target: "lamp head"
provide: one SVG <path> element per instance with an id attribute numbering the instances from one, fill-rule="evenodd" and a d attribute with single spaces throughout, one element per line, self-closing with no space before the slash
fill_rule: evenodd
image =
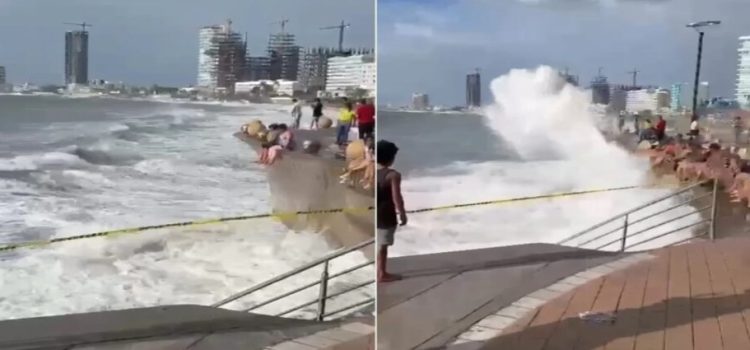
<path id="1" fill-rule="evenodd" d="M 701 32 L 706 28 L 709 27 L 713 27 L 717 26 L 721 24 L 721 21 L 717 20 L 709 20 L 707 21 L 702 21 L 690 23 L 686 25 L 686 27 L 695 29 L 696 31 Z"/>

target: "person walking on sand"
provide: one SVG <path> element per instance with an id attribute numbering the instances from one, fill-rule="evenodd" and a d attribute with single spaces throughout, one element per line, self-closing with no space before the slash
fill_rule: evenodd
<path id="1" fill-rule="evenodd" d="M 389 282 L 399 280 L 401 276 L 387 272 L 387 261 L 388 247 L 393 245 L 395 232 L 400 223 L 401 227 L 407 224 L 407 218 L 404 206 L 404 202 L 401 191 L 401 174 L 392 168 L 398 148 L 394 143 L 384 140 L 377 142 L 377 161 L 378 165 L 377 174 L 377 243 L 379 248 L 377 260 L 377 282 Z"/>
<path id="2" fill-rule="evenodd" d="M 374 137 L 375 123 L 375 106 L 365 99 L 361 99 L 358 107 L 356 112 L 357 116 L 357 121 L 359 129 L 359 139 L 365 140 L 371 137 Z"/>
<path id="3" fill-rule="evenodd" d="M 316 98 L 314 103 L 312 106 L 313 109 L 311 125 L 310 124 L 310 129 L 319 129 L 319 121 L 321 116 L 322 118 L 323 114 L 323 106 L 322 102 L 320 98 Z"/>
<path id="4" fill-rule="evenodd" d="M 352 110 L 352 103 L 347 102 L 341 110 L 339 114 L 338 121 L 338 127 L 337 131 L 336 142 L 340 147 L 344 147 L 348 142 L 349 134 L 351 126 L 355 118 L 355 114 Z"/>
<path id="5" fill-rule="evenodd" d="M 291 101 L 294 103 L 291 113 L 293 119 L 292 128 L 297 129 L 299 129 L 302 115 L 302 102 L 295 98 Z"/>

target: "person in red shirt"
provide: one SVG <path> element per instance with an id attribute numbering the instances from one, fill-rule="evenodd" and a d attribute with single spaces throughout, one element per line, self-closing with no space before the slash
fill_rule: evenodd
<path id="1" fill-rule="evenodd" d="M 657 140 L 660 141 L 660 142 L 664 140 L 666 133 L 666 122 L 660 114 L 658 118 L 655 129 L 656 133 Z"/>
<path id="2" fill-rule="evenodd" d="M 374 105 L 365 99 L 362 99 L 356 111 L 356 113 L 359 131 L 359 138 L 363 140 L 367 139 L 369 136 L 374 138 L 375 122 L 375 109 Z"/>

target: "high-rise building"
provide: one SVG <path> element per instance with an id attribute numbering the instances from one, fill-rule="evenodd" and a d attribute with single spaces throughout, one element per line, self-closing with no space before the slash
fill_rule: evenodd
<path id="1" fill-rule="evenodd" d="M 279 32 L 281 33 L 271 34 L 269 39 L 267 51 L 270 62 L 270 78 L 274 80 L 297 80 L 299 67 L 300 55 L 300 47 L 295 44 L 295 35 L 285 32 Z"/>
<path id="2" fill-rule="evenodd" d="M 6 82 L 6 73 L 5 68 L 4 66 L 0 66 L 0 85 L 4 85 Z"/>
<path id="3" fill-rule="evenodd" d="M 610 101 L 610 86 L 607 80 L 607 77 L 600 74 L 593 79 L 591 83 L 592 99 L 592 103 L 599 104 L 608 105 Z"/>
<path id="4" fill-rule="evenodd" d="M 663 89 L 644 88 L 644 89 L 631 90 L 627 92 L 627 96 L 626 107 L 627 111 L 633 113 L 637 112 L 650 111 L 654 113 L 658 113 L 661 111 L 670 107 L 670 91 Z"/>
<path id="5" fill-rule="evenodd" d="M 740 43 L 738 51 L 739 55 L 737 87 L 736 88 L 735 98 L 740 105 L 745 108 L 750 107 L 750 36 L 743 36 L 739 38 Z"/>
<path id="6" fill-rule="evenodd" d="M 657 89 L 655 93 L 656 107 L 657 112 L 666 110 L 670 109 L 671 105 L 671 91 L 664 89 Z"/>
<path id="7" fill-rule="evenodd" d="M 623 89 L 619 88 L 612 88 L 611 91 L 609 108 L 616 112 L 626 111 L 627 95 L 627 91 Z"/>
<path id="8" fill-rule="evenodd" d="M 698 91 L 697 98 L 698 106 L 706 106 L 709 102 L 711 98 L 710 95 L 709 82 L 701 82 L 698 87 Z"/>
<path id="9" fill-rule="evenodd" d="M 246 43 L 240 34 L 231 30 L 231 20 L 225 25 L 217 25 L 204 27 L 200 30 L 199 61 L 197 86 L 213 89 L 218 88 L 224 88 L 231 92 L 234 88 L 235 83 L 244 79 L 247 72 L 246 51 Z"/>
<path id="10" fill-rule="evenodd" d="M 481 107 L 481 81 L 479 72 L 477 71 L 476 73 L 468 74 L 466 77 L 466 106 L 471 108 L 472 107 Z"/>
<path id="11" fill-rule="evenodd" d="M 412 109 L 419 110 L 424 110 L 428 109 L 429 105 L 429 98 L 427 94 L 421 93 L 413 93 L 412 96 Z"/>
<path id="12" fill-rule="evenodd" d="M 75 84 L 86 85 L 88 82 L 88 31 L 70 31 L 65 33 L 65 85 Z"/>
<path id="13" fill-rule="evenodd" d="M 374 92 L 376 81 L 376 65 L 373 55 L 354 55 L 350 56 L 331 57 L 328 61 L 326 84 L 326 91 L 332 95 L 343 96 L 348 96 L 355 90 L 359 89 L 366 90 L 371 94 Z"/>
<path id="14" fill-rule="evenodd" d="M 321 47 L 302 50 L 299 67 L 298 80 L 301 84 L 306 92 L 320 91 L 325 90 L 326 84 L 326 77 L 328 69 L 328 59 L 332 57 L 342 56 L 363 55 L 368 55 L 372 54 L 372 50 L 366 49 L 354 49 L 339 51 L 338 49 Z"/>
<path id="15" fill-rule="evenodd" d="M 247 73 L 244 79 L 248 81 L 269 80 L 270 78 L 270 59 L 265 56 L 251 56 L 247 58 Z"/>
<path id="16" fill-rule="evenodd" d="M 325 90 L 327 69 L 328 65 L 328 59 L 336 55 L 337 49 L 322 48 L 313 48 L 304 50 L 300 59 L 300 63 L 298 77 L 298 81 L 306 92 L 311 92 Z"/>
<path id="17" fill-rule="evenodd" d="M 676 83 L 671 86 L 671 96 L 670 109 L 675 112 L 683 110 L 684 106 L 684 83 Z"/>

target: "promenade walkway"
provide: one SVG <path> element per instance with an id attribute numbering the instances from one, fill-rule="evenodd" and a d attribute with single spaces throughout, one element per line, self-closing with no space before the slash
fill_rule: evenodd
<path id="1" fill-rule="evenodd" d="M 522 349 L 526 350 L 579 349 L 626 349 L 630 350 L 651 349 L 689 350 L 694 349 L 721 350 L 750 349 L 750 237 L 730 237 L 711 242 L 702 241 L 661 249 L 653 252 L 656 257 L 590 281 L 548 302 L 507 328 L 498 336 L 482 344 L 464 343 L 450 349 Z M 586 311 L 612 313 L 616 316 L 613 324 L 581 321 L 578 314 Z"/>

